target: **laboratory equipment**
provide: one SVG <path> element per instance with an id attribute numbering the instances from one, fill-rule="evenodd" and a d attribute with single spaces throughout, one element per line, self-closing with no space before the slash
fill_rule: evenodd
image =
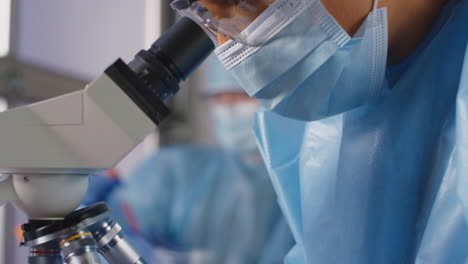
<path id="1" fill-rule="evenodd" d="M 37 229 L 51 226 L 63 225 L 75 230 L 77 226 L 68 226 L 69 220 L 75 218 L 77 213 L 72 213 L 81 202 L 88 186 L 89 175 L 114 167 L 120 160 L 151 133 L 161 121 L 169 115 L 169 110 L 162 102 L 179 91 L 179 82 L 187 78 L 214 49 L 212 41 L 200 27 L 189 19 L 183 18 L 158 39 L 149 49 L 140 51 L 132 62 L 126 64 L 120 59 L 107 68 L 103 74 L 84 89 L 61 96 L 4 112 L 0 114 L 0 150 L 0 173 L 3 175 L 0 182 L 0 203 L 10 201 L 26 213 L 31 222 L 25 226 L 25 236 Z M 82 235 L 77 243 L 87 252 L 94 250 L 91 237 Z M 35 239 L 25 238 L 25 245 L 32 247 L 52 234 L 39 232 Z M 79 210 L 77 225 L 87 227 L 90 220 Z M 76 246 L 75 242 L 61 249 L 61 254 Z M 76 257 L 64 258 L 69 263 L 80 263 Z M 45 263 L 30 259 L 30 263 Z M 53 249 L 49 254 L 57 254 Z M 139 263 L 137 262 L 116 262 L 120 263 Z M 64 238 L 60 236 L 54 240 Z"/>
<path id="2" fill-rule="evenodd" d="M 40 264 L 44 263 L 51 264 L 73 263 L 102 264 L 101 254 L 109 263 L 123 263 L 142 264 L 146 263 L 140 255 L 129 242 L 120 225 L 112 219 L 110 210 L 105 203 L 100 203 L 76 211 L 60 221 L 48 221 L 32 220 L 22 226 L 24 233 L 24 245 L 29 247 L 29 254 L 28 263 L 35 264 Z"/>

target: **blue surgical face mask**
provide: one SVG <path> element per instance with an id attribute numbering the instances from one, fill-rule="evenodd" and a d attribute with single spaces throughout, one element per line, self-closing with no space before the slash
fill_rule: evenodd
<path id="1" fill-rule="evenodd" d="M 381 93 L 386 65 L 387 47 L 387 16 L 386 9 L 377 9 L 377 0 L 373 10 L 354 37 L 350 37 L 328 12 L 319 0 L 276 0 L 246 31 L 250 38 L 268 38 L 262 46 L 255 47 L 229 41 L 218 48 L 216 52 L 222 63 L 234 76 L 249 95 L 256 98 L 266 109 L 286 117 L 306 121 L 316 120 L 344 112 L 370 102 Z"/>
<path id="2" fill-rule="evenodd" d="M 217 104 L 212 107 L 213 124 L 214 134 L 221 147 L 227 150 L 244 154 L 257 153 L 257 148 L 256 141 L 252 129 L 254 114 L 259 107 L 256 102 L 244 102 L 242 103 L 238 103 L 231 105 Z"/>

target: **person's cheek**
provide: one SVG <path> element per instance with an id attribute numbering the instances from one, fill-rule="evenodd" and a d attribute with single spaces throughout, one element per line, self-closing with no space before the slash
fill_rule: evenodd
<path id="1" fill-rule="evenodd" d="M 218 33 L 217 35 L 217 39 L 220 46 L 221 45 L 230 40 L 231 39 L 223 35 Z"/>

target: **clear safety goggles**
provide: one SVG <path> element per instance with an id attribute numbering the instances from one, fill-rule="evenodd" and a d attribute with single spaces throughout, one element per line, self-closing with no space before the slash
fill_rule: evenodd
<path id="1" fill-rule="evenodd" d="M 171 7 L 183 15 L 191 18 L 208 32 L 216 43 L 220 34 L 239 43 L 251 46 L 257 46 L 261 44 L 246 37 L 242 32 L 270 5 L 275 1 L 273 0 L 176 0 L 172 2 Z"/>

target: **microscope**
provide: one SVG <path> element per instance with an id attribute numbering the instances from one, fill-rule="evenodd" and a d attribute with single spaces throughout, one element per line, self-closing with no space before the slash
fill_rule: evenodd
<path id="1" fill-rule="evenodd" d="M 212 40 L 198 25 L 188 18 L 183 18 L 165 33 L 147 50 L 140 51 L 130 63 L 126 64 L 120 59 L 107 68 L 101 76 L 82 90 L 0 113 L 0 203 L 11 202 L 28 216 L 28 222 L 22 226 L 24 232 L 22 245 L 29 248 L 28 264 L 74 264 L 83 263 L 96 264 L 101 263 L 101 254 L 109 263 L 126 264 L 142 264 L 146 262 L 129 242 L 120 225 L 112 219 L 111 211 L 104 202 L 75 211 L 87 191 L 90 175 L 112 168 L 134 148 L 145 139 L 170 112 L 163 102 L 178 92 L 180 81 L 184 80 L 207 58 L 214 48 Z"/>

